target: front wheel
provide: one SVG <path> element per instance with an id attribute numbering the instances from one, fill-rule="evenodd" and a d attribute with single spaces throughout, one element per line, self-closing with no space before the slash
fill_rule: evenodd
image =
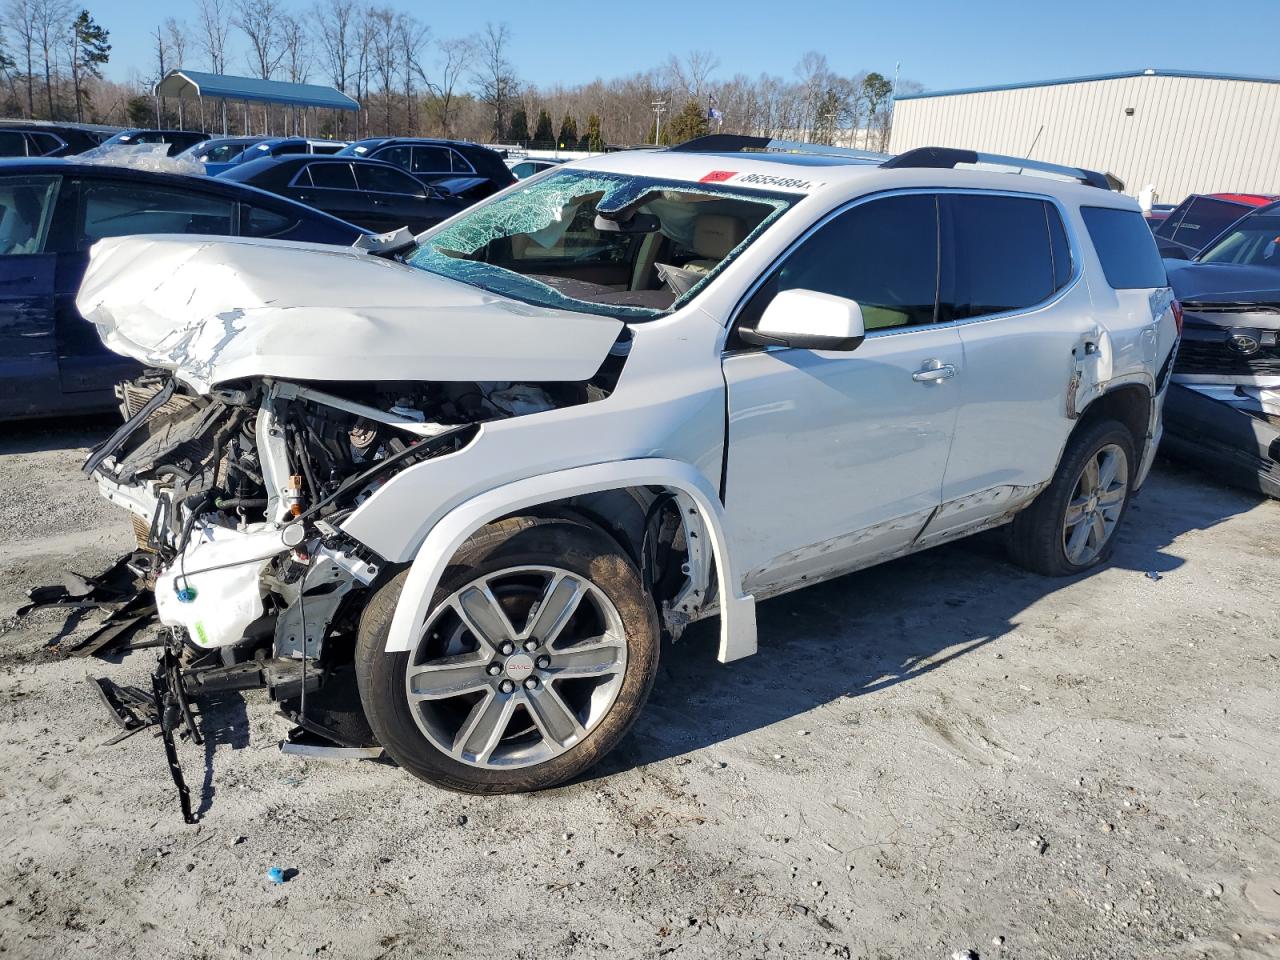
<path id="1" fill-rule="evenodd" d="M 1137 468 L 1132 435 L 1124 425 L 1112 419 L 1089 425 L 1071 436 L 1053 480 L 1029 507 L 1016 516 L 1009 526 L 1007 541 L 1012 560 L 1027 569 L 1049 576 L 1074 575 L 1105 561 L 1114 547 L 1116 533 L 1126 512 Z"/>
<path id="2" fill-rule="evenodd" d="M 517 518 L 488 525 L 463 545 L 446 571 L 413 651 L 386 654 L 385 641 L 406 574 L 401 574 L 374 594 L 361 619 L 356 656 L 361 699 L 373 731 L 389 755 L 415 776 L 442 787 L 469 793 L 521 792 L 552 786 L 585 771 L 613 748 L 633 723 L 647 697 L 657 670 L 659 635 L 656 614 L 643 589 L 638 571 L 613 539 L 599 528 L 565 519 Z"/>

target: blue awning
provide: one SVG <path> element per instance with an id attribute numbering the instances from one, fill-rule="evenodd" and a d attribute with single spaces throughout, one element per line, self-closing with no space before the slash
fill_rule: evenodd
<path id="1" fill-rule="evenodd" d="M 202 97 L 354 111 L 361 109 L 357 101 L 331 86 L 249 78 L 178 69 L 171 71 L 154 86 L 154 93 L 158 96 L 192 99 Z"/>

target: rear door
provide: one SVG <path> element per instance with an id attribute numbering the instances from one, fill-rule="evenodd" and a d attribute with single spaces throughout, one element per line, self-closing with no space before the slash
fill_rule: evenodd
<path id="1" fill-rule="evenodd" d="M 54 293 L 57 258 L 45 248 L 62 179 L 58 176 L 17 176 L 0 177 L 0 418 L 55 412 L 62 407 L 58 378 L 57 347 L 54 317 Z"/>
<path id="2" fill-rule="evenodd" d="M 1074 421 L 1067 416 L 1068 394 L 1077 359 L 1099 336 L 1087 285 L 1078 281 L 1079 271 L 1060 207 L 1048 197 L 975 192 L 942 194 L 942 271 L 939 318 L 955 323 L 964 350 L 966 374 L 958 392 L 959 413 L 942 492 L 942 509 L 921 538 L 922 544 L 1003 514 L 1033 496 L 1051 477 Z"/>
<path id="3" fill-rule="evenodd" d="M 372 215 L 380 221 L 378 229 L 386 231 L 406 225 L 415 233 L 425 230 L 461 209 L 464 204 L 427 197 L 428 191 L 424 184 L 401 170 L 370 163 L 354 163 L 358 185 L 373 208 Z"/>
<path id="4" fill-rule="evenodd" d="M 295 182 L 301 186 L 309 180 L 311 187 L 305 191 L 305 201 L 318 209 L 352 223 L 373 229 L 371 214 L 374 208 L 369 198 L 363 195 L 357 185 L 351 163 L 344 159 L 318 160 L 308 164 L 299 174 Z"/>

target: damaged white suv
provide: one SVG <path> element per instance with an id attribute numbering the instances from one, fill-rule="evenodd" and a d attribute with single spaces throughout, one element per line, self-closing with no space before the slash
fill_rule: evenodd
<path id="1" fill-rule="evenodd" d="M 378 745 L 413 775 L 457 791 L 502 792 L 542 788 L 580 773 L 613 747 L 637 716 L 655 678 L 661 638 L 718 615 L 721 661 L 756 652 L 755 601 L 1005 523 L 1016 562 L 1047 575 L 1076 574 L 1105 559 L 1155 453 L 1178 322 L 1157 249 L 1137 207 L 1094 173 L 934 148 L 885 159 L 780 151 L 757 139 L 711 137 L 665 151 L 613 154 L 565 165 L 520 183 L 406 243 L 347 250 L 281 242 L 150 236 L 97 244 L 77 303 L 109 347 L 152 368 L 120 391 L 128 421 L 85 465 L 105 495 L 134 513 L 140 550 L 130 559 L 185 652 L 179 678 L 184 697 L 235 686 L 265 685 L 303 727 L 349 745 Z"/>

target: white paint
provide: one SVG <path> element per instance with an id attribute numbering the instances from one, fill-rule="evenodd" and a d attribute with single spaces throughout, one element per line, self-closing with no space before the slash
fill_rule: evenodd
<path id="1" fill-rule="evenodd" d="M 594 375 L 623 326 L 617 320 L 528 305 L 360 251 L 316 245 L 228 238 L 215 240 L 170 236 L 108 238 L 95 244 L 77 302 L 81 314 L 94 323 L 108 348 L 151 366 L 173 371 L 177 377 L 203 393 L 216 383 L 257 376 L 310 380 L 579 381 Z"/>

